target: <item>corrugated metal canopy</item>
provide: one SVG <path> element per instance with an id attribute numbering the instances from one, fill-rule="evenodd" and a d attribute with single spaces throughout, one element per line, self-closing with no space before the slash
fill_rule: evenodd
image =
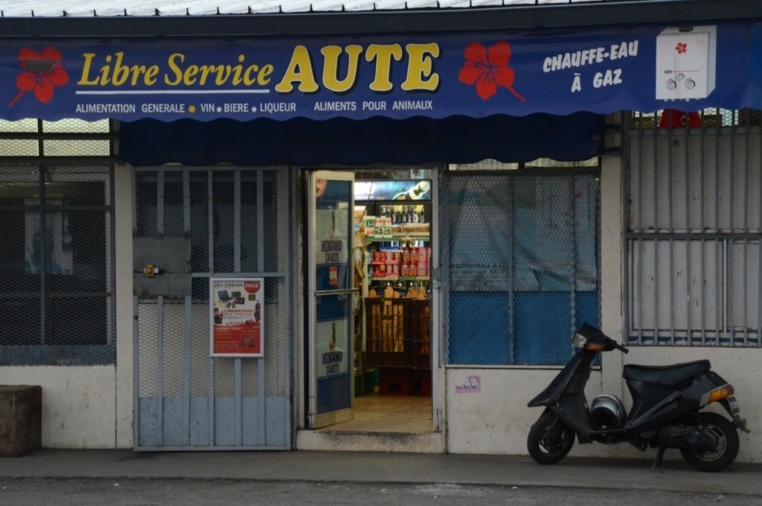
<path id="1" fill-rule="evenodd" d="M 426 9 L 457 9 L 468 8 L 604 2 L 604 0 L 348 0 L 234 0 L 223 2 L 216 0 L 136 0 L 132 1 L 120 0 L 6 0 L 0 10 L 5 17 L 58 16 L 150 16 L 159 15 L 166 16 L 232 14 L 264 14 L 283 13 L 384 11 Z"/>

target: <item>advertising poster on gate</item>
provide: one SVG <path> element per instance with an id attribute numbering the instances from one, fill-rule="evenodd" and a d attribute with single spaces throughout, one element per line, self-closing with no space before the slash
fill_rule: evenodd
<path id="1" fill-rule="evenodd" d="M 264 357 L 263 338 L 265 325 L 264 302 L 264 279 L 232 279 L 210 278 L 210 354 L 214 357 Z"/>

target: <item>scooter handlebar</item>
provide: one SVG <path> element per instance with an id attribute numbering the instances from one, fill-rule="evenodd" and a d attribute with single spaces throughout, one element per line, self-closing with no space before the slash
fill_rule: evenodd
<path id="1" fill-rule="evenodd" d="M 601 346 L 595 351 L 609 351 L 613 349 L 616 349 L 626 354 L 630 351 L 606 335 L 599 329 L 587 323 L 585 323 L 577 329 L 574 334 L 573 341 L 577 340 L 577 337 L 581 338 L 585 348 L 591 350 L 594 348 L 588 348 L 588 343 L 591 341 L 596 340 L 598 346 Z"/>

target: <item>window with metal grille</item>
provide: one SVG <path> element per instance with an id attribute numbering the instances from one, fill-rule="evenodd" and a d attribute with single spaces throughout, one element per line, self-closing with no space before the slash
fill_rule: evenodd
<path id="1" fill-rule="evenodd" d="M 585 322 L 597 325 L 599 321 L 599 224 L 598 169 L 536 169 L 522 171 L 452 172 L 448 174 L 444 196 L 447 212 L 445 260 L 447 267 L 447 338 L 449 363 L 455 365 L 550 365 L 566 363 L 572 352 L 570 337 L 573 329 Z"/>
<path id="2" fill-rule="evenodd" d="M 0 151 L 6 159 L 0 158 L 0 270 L 0 365 L 85 365 L 110 364 L 115 362 L 113 171 L 110 161 L 99 153 L 110 154 L 111 144 L 109 135 L 101 135 L 105 124 L 68 121 L 52 123 L 34 120 L 19 122 L 0 122 Z M 87 143 L 68 146 L 65 137 L 58 138 L 62 143 L 50 151 L 46 149 L 49 131 L 72 132 Z M 24 151 L 31 136 L 38 149 L 34 152 Z M 12 133 L 23 130 L 30 138 L 22 139 Z M 71 158 L 65 162 L 60 159 L 62 153 L 70 153 Z M 90 148 L 100 143 L 101 147 L 94 151 Z"/>
<path id="3" fill-rule="evenodd" d="M 625 277 L 625 324 L 630 344 L 649 345 L 760 346 L 760 316 L 762 312 L 762 242 L 760 194 L 762 187 L 762 146 L 759 111 L 708 109 L 690 114 L 670 110 L 632 114 L 625 177 L 626 248 Z"/>

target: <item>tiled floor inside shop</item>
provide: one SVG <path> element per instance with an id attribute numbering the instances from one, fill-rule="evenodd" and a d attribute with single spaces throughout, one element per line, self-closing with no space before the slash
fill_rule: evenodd
<path id="1" fill-rule="evenodd" d="M 389 432 L 420 433 L 432 432 L 432 398 L 427 396 L 382 395 L 371 393 L 354 398 L 354 419 L 325 428 L 321 431 Z"/>

